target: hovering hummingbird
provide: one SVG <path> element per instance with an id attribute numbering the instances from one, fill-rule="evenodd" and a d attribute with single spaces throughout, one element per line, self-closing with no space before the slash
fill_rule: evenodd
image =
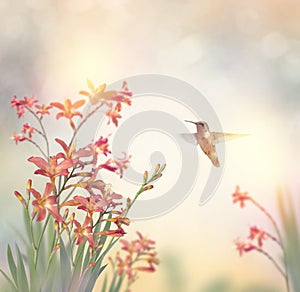
<path id="1" fill-rule="evenodd" d="M 229 140 L 242 137 L 248 136 L 250 134 L 231 134 L 220 132 L 211 132 L 207 123 L 202 121 L 195 122 L 186 120 L 184 121 L 189 122 L 195 124 L 197 128 L 197 133 L 189 134 L 181 134 L 188 142 L 193 142 L 196 146 L 198 143 L 202 150 L 210 159 L 214 166 L 220 167 L 220 164 L 216 150 L 215 144 Z"/>

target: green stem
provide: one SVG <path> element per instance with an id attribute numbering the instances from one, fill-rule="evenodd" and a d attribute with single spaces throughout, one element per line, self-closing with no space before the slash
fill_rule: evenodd
<path id="1" fill-rule="evenodd" d="M 35 269 L 37 266 L 38 256 L 39 250 L 42 240 L 43 237 L 47 226 L 51 215 L 49 213 L 46 220 L 46 221 L 42 230 L 42 232 L 38 241 L 35 257 Z"/>
<path id="2" fill-rule="evenodd" d="M 35 251 L 36 254 L 37 248 L 37 247 L 35 243 L 33 228 L 32 219 L 29 213 L 28 206 L 24 209 L 26 210 L 26 215 L 28 216 L 30 227 L 30 232 L 32 241 L 32 245 Z"/>
<path id="3" fill-rule="evenodd" d="M 286 286 L 288 292 L 290 291 L 289 283 L 289 279 L 287 265 L 287 257 L 283 242 L 282 236 L 278 226 L 276 222 L 270 213 L 261 205 L 253 199 L 252 198 L 252 203 L 261 211 L 262 211 L 271 222 L 275 230 L 278 237 L 278 239 L 277 241 L 281 248 L 283 253 L 283 258 L 285 270 L 285 274 L 284 272 L 283 274 L 281 270 L 279 270 L 283 276 L 285 280 Z M 278 264 L 273 261 L 273 262 L 277 268 L 278 270 Z"/>

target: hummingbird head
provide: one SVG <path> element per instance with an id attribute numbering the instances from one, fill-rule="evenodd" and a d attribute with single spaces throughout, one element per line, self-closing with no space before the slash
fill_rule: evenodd
<path id="1" fill-rule="evenodd" d="M 194 121 L 185 120 L 185 122 L 189 122 L 194 124 L 198 127 L 197 128 L 199 127 L 202 128 L 206 130 L 209 130 L 208 124 L 204 121 L 192 122 Z"/>

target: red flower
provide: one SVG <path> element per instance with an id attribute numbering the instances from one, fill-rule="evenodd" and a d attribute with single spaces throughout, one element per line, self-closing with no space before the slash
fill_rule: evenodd
<path id="1" fill-rule="evenodd" d="M 236 186 L 236 189 L 234 194 L 232 194 L 233 199 L 233 203 L 237 203 L 238 202 L 240 203 L 240 207 L 243 208 L 245 205 L 245 201 L 249 200 L 253 200 L 252 199 L 249 195 L 248 197 L 248 192 L 240 192 L 240 190 L 239 186 Z"/>
<path id="2" fill-rule="evenodd" d="M 14 143 L 18 144 L 18 142 L 22 142 L 26 140 L 27 140 L 29 139 L 22 134 L 14 134 L 12 137 L 12 139 L 16 142 Z"/>
<path id="3" fill-rule="evenodd" d="M 115 237 L 121 237 L 125 235 L 127 233 L 121 228 L 119 228 L 115 230 L 104 230 L 98 233 L 100 235 Z"/>
<path id="4" fill-rule="evenodd" d="M 95 149 L 96 154 L 103 153 L 106 157 L 108 153 L 112 153 L 111 152 L 108 148 L 109 146 L 108 142 L 108 138 L 104 138 L 101 136 L 93 145 Z"/>
<path id="5" fill-rule="evenodd" d="M 34 133 L 35 129 L 35 128 L 30 125 L 27 123 L 23 125 L 23 133 L 25 134 L 27 133 L 29 137 L 30 138 L 31 138 L 33 133 Z"/>
<path id="6" fill-rule="evenodd" d="M 87 239 L 92 247 L 96 246 L 96 245 L 92 231 L 92 226 L 89 226 L 89 225 L 91 221 L 90 217 L 86 216 L 86 217 L 84 222 L 82 226 L 77 220 L 73 220 L 73 221 L 76 226 L 76 227 L 74 231 L 75 235 L 74 240 L 76 240 L 77 238 L 76 244 L 79 245 L 83 243 L 84 237 Z"/>
<path id="7" fill-rule="evenodd" d="M 24 101 L 20 100 L 19 101 L 15 95 L 11 101 L 11 106 L 12 108 L 16 108 L 20 107 L 24 105 Z"/>
<path id="8" fill-rule="evenodd" d="M 257 247 L 253 244 L 251 242 L 247 242 L 241 241 L 238 239 L 236 240 L 235 241 L 236 249 L 237 249 L 241 257 L 243 254 L 243 253 L 252 251 L 253 250 L 257 250 Z"/>
<path id="9" fill-rule="evenodd" d="M 256 239 L 257 239 L 258 245 L 260 247 L 262 247 L 263 243 L 263 239 L 264 240 L 268 239 L 268 236 L 266 232 L 262 230 L 255 226 L 251 226 L 253 227 L 250 227 L 250 232 L 249 239 L 253 240 Z"/>
<path id="10" fill-rule="evenodd" d="M 33 173 L 35 174 L 39 174 L 50 178 L 52 183 L 54 183 L 55 178 L 58 176 L 67 176 L 69 173 L 68 168 L 72 167 L 73 163 L 71 159 L 69 159 L 65 160 L 60 163 L 57 162 L 57 158 L 51 155 L 49 163 L 42 158 L 38 157 L 29 157 L 28 161 L 33 163 L 40 168 Z"/>
<path id="11" fill-rule="evenodd" d="M 59 212 L 57 204 L 57 197 L 54 195 L 49 195 L 51 194 L 53 189 L 53 185 L 51 183 L 47 183 L 46 186 L 45 190 L 43 195 L 42 195 L 34 189 L 32 188 L 31 187 L 30 191 L 36 199 L 31 203 L 34 207 L 34 209 L 32 215 L 33 219 L 35 216 L 37 212 L 38 214 L 37 221 L 41 221 L 45 218 L 46 214 L 46 210 L 58 221 L 62 223 L 63 219 Z"/>

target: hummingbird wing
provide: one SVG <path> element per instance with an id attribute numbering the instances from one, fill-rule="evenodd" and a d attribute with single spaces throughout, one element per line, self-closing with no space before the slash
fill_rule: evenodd
<path id="1" fill-rule="evenodd" d="M 211 139 L 213 144 L 217 144 L 218 143 L 228 141 L 233 139 L 245 137 L 251 135 L 249 134 L 233 134 L 218 132 L 211 132 L 210 135 Z"/>
<path id="2" fill-rule="evenodd" d="M 180 133 L 180 135 L 186 142 L 196 145 L 198 144 L 197 139 L 197 133 Z"/>

